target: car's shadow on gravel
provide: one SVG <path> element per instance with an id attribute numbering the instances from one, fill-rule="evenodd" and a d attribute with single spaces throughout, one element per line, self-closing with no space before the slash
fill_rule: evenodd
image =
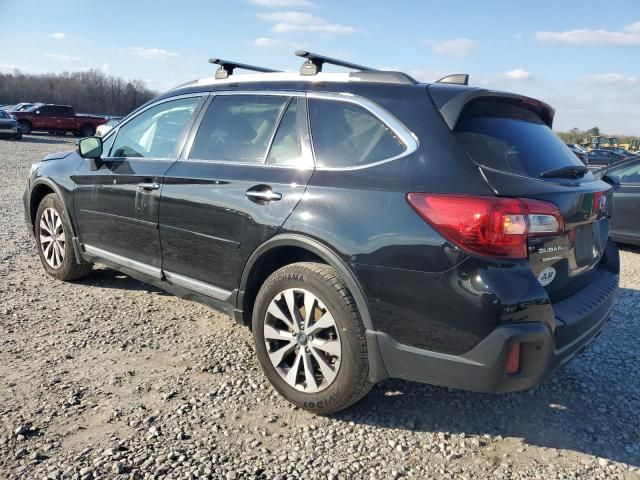
<path id="1" fill-rule="evenodd" d="M 77 282 L 86 285 L 101 288 L 117 289 L 131 291 L 147 291 L 155 294 L 171 296 L 170 294 L 160 289 L 148 284 L 143 283 L 127 275 L 111 269 L 103 268 L 93 270 L 89 276 Z"/>
<path id="2" fill-rule="evenodd" d="M 524 444 L 577 451 L 636 466 L 640 466 L 640 432 L 638 412 L 640 408 L 640 377 L 637 373 L 637 360 L 640 356 L 640 343 L 635 341 L 637 330 L 629 333 L 628 329 L 635 316 L 632 309 L 626 315 L 621 307 L 617 307 L 612 320 L 607 326 L 603 335 L 582 354 L 538 387 L 532 390 L 501 395 L 480 394 L 396 380 L 389 380 L 377 385 L 360 403 L 336 415 L 335 419 L 383 428 L 412 431 L 425 431 L 448 434 L 485 435 L 521 438 Z M 640 290 L 620 289 L 620 301 L 632 307 L 640 305 Z"/>

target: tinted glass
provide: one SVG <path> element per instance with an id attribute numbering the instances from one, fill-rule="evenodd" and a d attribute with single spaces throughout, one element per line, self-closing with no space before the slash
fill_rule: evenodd
<path id="1" fill-rule="evenodd" d="M 581 162 L 560 139 L 540 118 L 536 113 L 523 106 L 493 99 L 482 99 L 471 102 L 462 113 L 455 130 L 456 137 L 477 163 L 498 170 L 538 178 L 542 172 L 567 166 L 584 166 Z"/>
<path id="2" fill-rule="evenodd" d="M 635 184 L 640 183 L 640 161 L 637 161 L 630 164 L 611 169 L 606 175 L 619 183 L 633 183 Z"/>
<path id="3" fill-rule="evenodd" d="M 213 101 L 205 115 L 197 133 L 189 158 L 195 159 L 260 163 L 264 162 L 268 146 L 273 136 L 280 113 L 289 100 L 289 97 L 277 96 L 242 95 L 222 95 L 216 97 Z"/>
<path id="4" fill-rule="evenodd" d="M 302 165 L 303 159 L 298 124 L 298 116 L 297 99 L 293 99 L 283 117 L 277 131 L 267 158 L 267 163 L 277 165 Z"/>
<path id="5" fill-rule="evenodd" d="M 112 148 L 110 156 L 115 157 L 173 158 L 178 154 L 177 149 L 185 132 L 185 128 L 191 119 L 200 99 L 199 97 L 192 97 L 162 103 L 148 109 L 134 118 L 119 129 Z"/>
<path id="6" fill-rule="evenodd" d="M 360 106 L 344 102 L 315 99 L 309 99 L 309 112 L 312 137 L 317 165 L 321 167 L 347 167 L 364 165 L 397 156 L 405 151 L 406 147 L 390 128 L 374 115 Z"/>
<path id="7" fill-rule="evenodd" d="M 3 110 L 0 110 L 0 118 L 7 119 L 11 117 Z"/>
<path id="8" fill-rule="evenodd" d="M 53 111 L 52 107 L 43 106 L 35 110 L 38 111 L 39 111 L 41 115 L 47 115 L 45 116 L 52 115 L 53 115 Z"/>

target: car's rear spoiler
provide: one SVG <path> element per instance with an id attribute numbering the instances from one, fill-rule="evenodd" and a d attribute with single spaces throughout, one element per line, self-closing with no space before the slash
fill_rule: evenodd
<path id="1" fill-rule="evenodd" d="M 539 100 L 524 96 L 506 92 L 448 84 L 439 84 L 437 83 L 428 85 L 428 92 L 443 118 L 452 131 L 455 127 L 461 113 L 466 105 L 474 99 L 486 97 L 493 97 L 512 100 L 519 103 L 536 113 L 550 128 L 552 127 L 555 111 L 551 106 Z"/>

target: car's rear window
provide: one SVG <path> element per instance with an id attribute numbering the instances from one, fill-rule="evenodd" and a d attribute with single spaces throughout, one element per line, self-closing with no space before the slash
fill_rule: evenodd
<path id="1" fill-rule="evenodd" d="M 567 166 L 579 166 L 583 164 L 552 130 L 547 126 L 535 112 L 525 106 L 517 104 L 512 101 L 493 98 L 483 98 L 471 101 L 463 110 L 455 130 L 455 135 L 476 163 L 496 170 L 538 178 L 543 172 Z"/>

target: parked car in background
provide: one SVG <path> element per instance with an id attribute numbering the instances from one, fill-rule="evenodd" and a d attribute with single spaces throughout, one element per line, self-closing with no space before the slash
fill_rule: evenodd
<path id="1" fill-rule="evenodd" d="M 3 110 L 0 110 L 0 137 L 10 137 L 16 140 L 20 140 L 22 137 L 22 131 L 16 119 L 12 117 L 9 113 Z"/>
<path id="2" fill-rule="evenodd" d="M 579 145 L 575 144 L 567 144 L 567 147 L 586 165 L 588 160 L 587 157 L 587 153 L 588 151 Z"/>
<path id="3" fill-rule="evenodd" d="M 610 237 L 618 242 L 640 245 L 640 157 L 637 156 L 596 172 L 597 176 L 613 186 L 614 207 L 610 224 Z"/>
<path id="4" fill-rule="evenodd" d="M 22 102 L 24 103 L 19 103 L 15 105 L 9 106 L 5 109 L 12 112 L 25 111 L 34 106 L 40 105 L 44 105 L 41 103 L 30 103 Z"/>
<path id="5" fill-rule="evenodd" d="M 587 165 L 591 168 L 606 167 L 612 164 L 626 159 L 626 156 L 608 149 L 604 149 L 595 149 L 588 151 L 587 158 Z"/>
<path id="6" fill-rule="evenodd" d="M 621 147 L 607 147 L 604 149 L 620 154 L 624 156 L 629 157 L 637 155 L 637 153 L 634 153 Z"/>
<path id="7" fill-rule="evenodd" d="M 466 86 L 463 76 L 425 85 L 400 72 L 318 73 L 320 62 L 339 61 L 299 51 L 306 59 L 301 74 L 284 72 L 234 76 L 235 64 L 224 63 L 214 78 L 188 83 L 146 103 L 103 137 L 82 138 L 77 151 L 52 155 L 32 167 L 24 196 L 25 212 L 44 269 L 56 279 L 69 281 L 87 276 L 97 261 L 176 294 L 205 303 L 234 316 L 237 322 L 252 327 L 256 356 L 274 388 L 295 405 L 324 415 L 343 409 L 362 398 L 376 382 L 392 377 L 485 392 L 507 392 L 532 387 L 584 349 L 602 330 L 614 307 L 619 277 L 618 249 L 608 237 L 612 187 L 594 176 L 551 130 L 555 110 L 541 101 L 519 95 Z"/>
<path id="8" fill-rule="evenodd" d="M 97 137 L 98 136 L 102 137 L 117 125 L 122 119 L 122 117 L 112 117 L 103 124 L 98 126 L 95 133 Z"/>
<path id="9" fill-rule="evenodd" d="M 79 136 L 92 136 L 98 126 L 106 122 L 107 116 L 100 116 L 81 114 L 76 114 L 73 107 L 64 105 L 45 104 L 43 105 L 35 105 L 26 110 L 13 112 L 12 113 L 18 121 L 24 134 L 28 134 L 34 131 L 60 132 L 62 133 L 71 132 Z"/>

